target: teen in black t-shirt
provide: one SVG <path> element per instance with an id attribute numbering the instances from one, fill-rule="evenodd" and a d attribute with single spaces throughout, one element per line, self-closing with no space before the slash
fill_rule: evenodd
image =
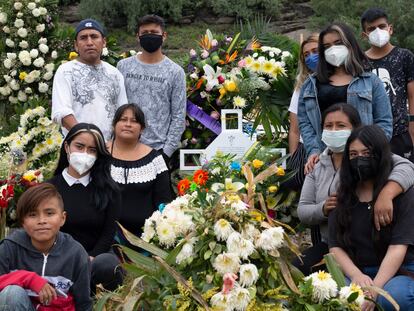
<path id="1" fill-rule="evenodd" d="M 409 50 L 393 46 L 390 42 L 390 38 L 393 33 L 393 26 L 389 24 L 387 14 L 381 9 L 373 8 L 365 11 L 361 18 L 361 24 L 363 31 L 363 36 L 367 38 L 371 46 L 366 52 L 373 71 L 383 82 L 391 103 L 393 118 L 393 136 L 391 140 L 391 148 L 392 152 L 409 159 L 414 162 L 413 140 L 414 138 L 414 123 L 409 123 L 409 115 L 414 113 L 414 54 Z"/>
<path id="2" fill-rule="evenodd" d="M 351 133 L 346 145 L 341 167 L 340 184 L 337 197 L 337 207 L 329 216 L 329 247 L 346 276 L 354 283 L 362 287 L 373 285 L 384 289 L 396 300 L 402 310 L 414 310 L 414 301 L 409 298 L 414 296 L 414 279 L 403 275 L 397 275 L 402 271 L 414 271 L 414 206 L 414 189 L 410 189 L 393 200 L 394 208 L 393 216 L 389 225 L 381 227 L 380 231 L 376 230 L 374 224 L 373 207 L 380 191 L 386 183 L 393 166 L 389 144 L 383 131 L 375 125 L 359 127 Z M 389 302 L 382 297 L 376 297 L 376 293 L 367 293 L 374 299 L 386 310 L 394 310 Z M 375 305 L 367 300 L 361 310 L 374 310 Z"/>

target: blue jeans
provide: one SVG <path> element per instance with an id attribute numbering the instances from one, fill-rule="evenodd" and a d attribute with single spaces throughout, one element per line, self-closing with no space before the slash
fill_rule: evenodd
<path id="1" fill-rule="evenodd" d="M 392 278 L 384 285 L 383 289 L 389 293 L 399 305 L 401 311 L 407 311 L 414 310 L 414 280 L 410 277 L 402 275 L 397 275 Z M 390 304 L 386 298 L 378 294 L 377 303 L 386 311 L 395 311 L 394 307 Z M 374 279 L 377 273 L 378 273 L 379 267 L 366 267 L 362 269 L 363 273 Z M 407 271 L 414 272 L 414 263 L 401 265 L 401 268 Z"/>
<path id="2" fill-rule="evenodd" d="M 21 286 L 11 285 L 4 288 L 0 293 L 0 311 L 12 311 L 16 310 L 23 311 L 35 311 L 35 310 L 29 297 L 26 292 Z"/>

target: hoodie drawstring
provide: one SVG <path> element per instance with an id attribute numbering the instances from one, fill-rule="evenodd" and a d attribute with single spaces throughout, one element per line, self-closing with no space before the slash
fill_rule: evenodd
<path id="1" fill-rule="evenodd" d="M 43 256 L 43 262 L 42 271 L 42 275 L 40 276 L 44 277 L 45 276 L 45 272 L 48 256 L 49 255 L 42 254 Z"/>

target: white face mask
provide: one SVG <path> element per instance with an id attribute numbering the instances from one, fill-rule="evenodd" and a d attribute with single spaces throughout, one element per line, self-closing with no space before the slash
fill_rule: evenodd
<path id="1" fill-rule="evenodd" d="M 333 66 L 338 67 L 345 63 L 346 60 L 349 54 L 348 48 L 344 45 L 334 45 L 327 49 L 324 54 L 325 54 L 325 58 L 327 62 Z"/>
<path id="2" fill-rule="evenodd" d="M 92 168 L 96 160 L 96 156 L 90 155 L 87 153 L 73 152 L 68 155 L 69 157 L 69 163 L 78 174 L 82 175 L 88 171 Z"/>
<path id="3" fill-rule="evenodd" d="M 323 130 L 322 135 L 322 140 L 326 145 L 328 149 L 335 153 L 339 153 L 343 152 L 346 144 L 346 142 L 351 133 L 351 130 L 341 130 L 335 131 L 327 130 Z"/>
<path id="4" fill-rule="evenodd" d="M 388 30 L 384 30 L 377 28 L 375 30 L 370 33 L 368 38 L 370 44 L 380 48 L 384 46 L 388 43 L 390 39 L 390 35 Z"/>

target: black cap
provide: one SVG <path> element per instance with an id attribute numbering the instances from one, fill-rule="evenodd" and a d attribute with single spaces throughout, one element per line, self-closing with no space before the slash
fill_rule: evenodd
<path id="1" fill-rule="evenodd" d="M 87 29 L 93 29 L 98 31 L 103 35 L 101 36 L 105 37 L 105 32 L 103 28 L 99 22 L 93 19 L 83 19 L 77 26 L 75 32 L 75 38 L 76 38 L 80 31 Z"/>

